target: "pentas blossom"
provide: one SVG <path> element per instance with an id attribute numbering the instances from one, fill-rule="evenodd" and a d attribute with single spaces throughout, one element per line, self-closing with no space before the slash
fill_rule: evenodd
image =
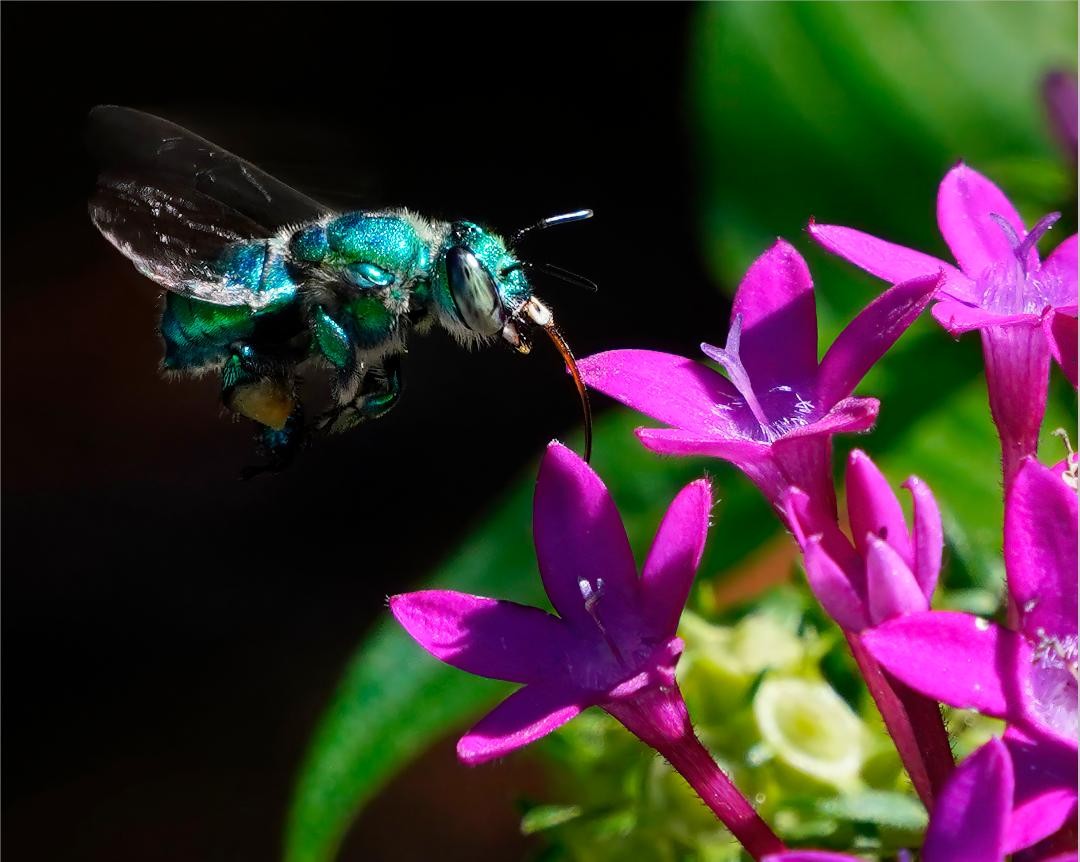
<path id="1" fill-rule="evenodd" d="M 1076 809 L 1077 765 L 1077 495 L 1057 470 L 1028 459 L 1023 463 L 1006 500 L 1005 558 L 1008 587 L 1019 611 L 1019 631 L 1013 631 L 968 614 L 948 612 L 922 612 L 894 619 L 862 634 L 864 644 L 881 665 L 906 684 L 928 696 L 957 707 L 974 709 L 1008 722 L 1005 742 L 1011 754 L 1016 778 L 1015 801 L 1006 842 L 1011 851 L 1025 847 L 1055 832 Z"/>
<path id="2" fill-rule="evenodd" d="M 1013 766 L 1005 745 L 996 737 L 976 751 L 952 774 L 932 812 L 920 858 L 925 862 L 1002 862 L 1009 851 L 1007 838 L 1014 788 Z M 766 857 L 766 862 L 857 862 L 857 858 L 846 854 L 817 851 L 794 851 Z"/>
<path id="3" fill-rule="evenodd" d="M 555 442 L 548 449 L 540 469 L 534 500 L 534 534 L 541 579 L 558 616 L 518 604 L 448 591 L 425 591 L 390 597 L 391 612 L 417 642 L 441 661 L 476 675 L 524 684 L 460 739 L 457 752 L 464 763 L 475 764 L 504 755 L 547 734 L 592 705 L 603 707 L 672 764 L 755 858 L 784 848 L 695 737 L 674 674 L 683 647 L 676 628 L 703 552 L 712 500 L 708 483 L 702 479 L 689 485 L 676 497 L 660 525 L 640 578 L 621 519 L 603 482 L 575 453 Z"/>
<path id="4" fill-rule="evenodd" d="M 880 404 L 876 399 L 850 397 L 857 383 L 926 307 L 938 282 L 937 273 L 924 274 L 886 291 L 857 316 L 818 362 L 817 323 L 812 279 L 803 259 L 792 246 L 780 239 L 753 264 L 736 292 L 726 346 L 701 345 L 704 354 L 722 365 L 727 378 L 688 358 L 646 350 L 616 350 L 585 358 L 579 364 L 584 379 L 592 387 L 671 427 L 638 429 L 637 436 L 646 447 L 660 454 L 719 457 L 737 465 L 779 509 L 782 492 L 790 486 L 800 487 L 829 512 L 836 511 L 831 474 L 831 438 L 835 433 L 867 431 L 874 424 Z"/>
<path id="5" fill-rule="evenodd" d="M 1050 359 L 1053 355 L 1075 388 L 1077 382 L 1077 238 L 1074 234 L 1062 243 L 1042 262 L 1035 245 L 1060 216 L 1055 213 L 1042 218 L 1028 231 L 1012 203 L 993 182 L 961 163 L 946 174 L 939 189 L 937 211 L 939 228 L 960 268 L 924 253 L 888 242 L 847 227 L 810 223 L 809 232 L 822 246 L 888 282 L 901 282 L 930 273 L 940 273 L 943 281 L 932 315 L 953 335 L 978 329 L 982 335 L 991 411 L 1001 436 L 1006 485 L 1010 484 L 1023 457 L 1035 454 L 1046 403 Z"/>
<path id="6" fill-rule="evenodd" d="M 1052 129 L 1066 157 L 1075 168 L 1077 158 L 1078 136 L 1078 90 L 1076 73 L 1062 70 L 1056 70 L 1046 75 L 1042 84 L 1042 92 Z"/>
<path id="7" fill-rule="evenodd" d="M 928 610 L 941 567 L 943 535 L 940 513 L 932 491 L 915 476 L 904 483 L 914 498 L 912 531 L 908 530 L 899 500 L 878 468 L 864 452 L 855 449 L 849 457 L 846 474 L 846 497 L 852 544 L 833 519 L 821 516 L 821 509 L 799 488 L 789 488 L 781 498 L 786 517 L 802 550 L 808 582 L 825 610 L 844 629 L 850 648 L 915 787 L 925 804 L 933 805 L 935 793 L 953 769 L 953 760 L 938 704 L 884 674 L 862 644 L 859 633 L 886 620 L 909 613 Z"/>
<path id="8" fill-rule="evenodd" d="M 912 475 L 904 485 L 913 496 L 913 529 L 908 531 L 900 503 L 884 476 L 865 453 L 855 449 L 849 457 L 846 475 L 847 512 L 854 545 L 846 538 L 834 521 L 821 518 L 805 491 L 790 487 L 781 498 L 787 519 L 803 552 L 809 584 L 826 611 L 844 630 L 856 632 L 906 613 L 927 610 L 940 573 L 943 545 L 941 517 L 935 498 L 925 483 Z"/>

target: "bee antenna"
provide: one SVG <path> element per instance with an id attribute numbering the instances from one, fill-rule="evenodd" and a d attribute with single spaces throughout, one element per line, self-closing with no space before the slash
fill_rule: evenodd
<path id="1" fill-rule="evenodd" d="M 499 276 L 504 278 L 513 272 L 519 270 L 527 270 L 531 272 L 539 272 L 575 286 L 594 292 L 598 291 L 598 285 L 590 279 L 556 265 L 547 263 L 538 264 L 530 261 L 517 261 L 499 270 Z"/>
<path id="2" fill-rule="evenodd" d="M 530 267 L 540 272 L 569 284 L 594 292 L 598 291 L 598 285 L 590 279 L 561 267 L 548 263 L 542 264 L 532 264 Z"/>
<path id="3" fill-rule="evenodd" d="M 511 236 L 508 246 L 512 249 L 528 234 L 534 231 L 543 230 L 555 226 L 585 220 L 593 217 L 593 211 L 588 208 L 545 218 L 533 224 L 518 230 Z"/>

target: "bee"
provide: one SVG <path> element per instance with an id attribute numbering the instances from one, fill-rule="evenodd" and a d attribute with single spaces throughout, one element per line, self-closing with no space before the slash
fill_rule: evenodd
<path id="1" fill-rule="evenodd" d="M 95 226 L 140 272 L 166 290 L 159 330 L 165 345 L 163 371 L 181 374 L 220 373 L 222 402 L 229 411 L 254 421 L 265 463 L 245 469 L 245 477 L 284 468 L 311 432 L 339 433 L 384 415 L 398 403 L 403 389 L 402 358 L 409 336 L 440 326 L 464 346 L 502 341 L 522 354 L 529 353 L 531 331 L 541 329 L 559 350 L 576 385 L 585 421 L 587 459 L 591 449 L 591 417 L 587 393 L 568 345 L 556 326 L 550 309 L 534 295 L 529 276 L 537 271 L 595 290 L 593 283 L 562 268 L 523 261 L 517 254 L 518 243 L 531 232 L 592 217 L 591 209 L 549 217 L 514 233 L 509 240 L 471 221 L 433 221 L 406 209 L 335 212 L 227 151 L 162 118 L 124 107 L 99 106 L 90 113 L 89 142 L 101 168 L 88 211 Z M 308 366 L 330 369 L 332 405 L 307 425 L 297 381 Z"/>

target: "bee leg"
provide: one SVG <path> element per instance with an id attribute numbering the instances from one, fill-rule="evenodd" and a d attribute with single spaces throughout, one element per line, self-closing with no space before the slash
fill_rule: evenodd
<path id="1" fill-rule="evenodd" d="M 241 472 L 241 478 L 246 481 L 265 473 L 278 473 L 290 466 L 299 451 L 303 448 L 307 441 L 302 408 L 298 404 L 281 429 L 275 429 L 268 426 L 260 426 L 255 436 L 258 454 L 266 459 L 263 463 L 246 466 Z"/>
<path id="2" fill-rule="evenodd" d="M 222 371 L 222 400 L 227 409 L 275 430 L 283 430 L 297 403 L 292 375 L 279 364 L 257 357 L 246 344 L 231 354 Z"/>
<path id="3" fill-rule="evenodd" d="M 260 357 L 247 345 L 236 345 L 222 372 L 222 400 L 227 409 L 252 420 L 258 425 L 256 440 L 259 453 L 268 460 L 263 464 L 249 466 L 242 471 L 242 478 L 248 479 L 263 472 L 278 472 L 288 466 L 301 447 L 304 439 L 304 426 L 302 409 L 296 397 L 294 381 L 290 373 L 279 363 Z"/>
<path id="4" fill-rule="evenodd" d="M 317 427 L 330 433 L 340 433 L 348 430 L 363 422 L 382 417 L 396 405 L 403 391 L 403 379 L 400 356 L 392 356 L 384 360 L 381 367 L 371 368 L 365 377 L 359 393 L 354 399 L 323 414 L 317 422 Z"/>

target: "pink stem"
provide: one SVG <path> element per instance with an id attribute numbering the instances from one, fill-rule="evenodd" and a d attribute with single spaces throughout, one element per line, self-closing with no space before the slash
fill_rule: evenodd
<path id="1" fill-rule="evenodd" d="M 1045 413 L 1051 357 L 1050 347 L 1041 323 L 1035 321 L 1004 326 L 989 326 L 981 331 L 990 410 L 999 435 L 1001 445 L 1004 494 L 1006 498 L 1024 458 L 1037 454 L 1039 432 Z M 1019 611 L 1010 591 L 1006 590 L 1006 617 L 1009 628 L 1018 629 Z"/>
<path id="2" fill-rule="evenodd" d="M 631 697 L 603 704 L 604 708 L 644 742 L 654 749 L 674 767 L 756 861 L 767 855 L 784 852 L 786 848 L 719 766 L 694 733 L 685 704 L 676 685 L 669 688 L 649 687 Z"/>
<path id="3" fill-rule="evenodd" d="M 991 326 L 981 330 L 990 409 L 1001 441 L 1004 490 L 1006 495 L 1024 458 L 1037 453 L 1039 431 L 1045 414 L 1051 358 L 1050 348 L 1041 324 L 1037 321 L 1006 326 Z"/>
<path id="4" fill-rule="evenodd" d="M 948 738 L 938 704 L 910 688 L 884 671 L 863 645 L 857 634 L 848 632 L 846 636 L 852 653 L 918 795 L 928 810 L 932 810 L 935 796 L 955 766 Z"/>

